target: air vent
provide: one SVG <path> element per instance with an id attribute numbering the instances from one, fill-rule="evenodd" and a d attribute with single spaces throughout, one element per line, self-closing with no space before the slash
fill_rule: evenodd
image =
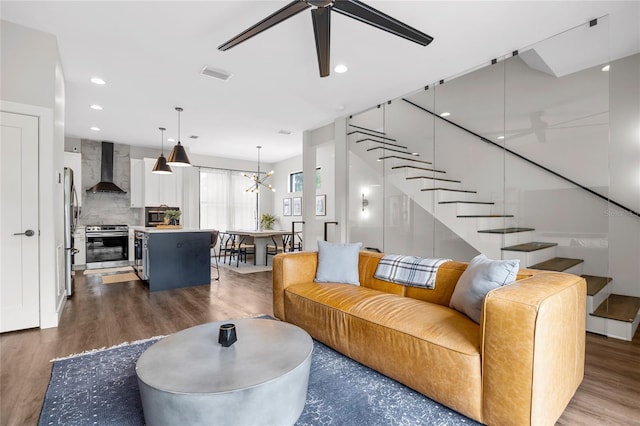
<path id="1" fill-rule="evenodd" d="M 197 135 L 193 135 L 189 136 L 190 139 L 194 139 L 194 140 L 199 138 L 199 136 Z"/>
<path id="2" fill-rule="evenodd" d="M 225 81 L 231 78 L 233 74 L 227 71 L 206 66 L 204 66 L 201 71 L 201 74 L 221 80 Z"/>
<path id="3" fill-rule="evenodd" d="M 286 135 L 290 135 L 292 132 L 288 130 L 283 129 L 278 131 L 278 134 Z"/>

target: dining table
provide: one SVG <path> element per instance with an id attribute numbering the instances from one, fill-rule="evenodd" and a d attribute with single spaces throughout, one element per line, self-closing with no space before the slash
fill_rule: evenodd
<path id="1" fill-rule="evenodd" d="M 278 230 L 227 230 L 226 233 L 230 235 L 236 236 L 240 244 L 249 242 L 252 239 L 255 245 L 255 265 L 265 265 L 265 257 L 266 245 L 270 242 L 274 242 L 276 241 L 274 237 L 282 237 L 286 235 L 292 236 L 292 231 Z M 298 234 L 300 232 L 294 232 L 294 234 Z"/>

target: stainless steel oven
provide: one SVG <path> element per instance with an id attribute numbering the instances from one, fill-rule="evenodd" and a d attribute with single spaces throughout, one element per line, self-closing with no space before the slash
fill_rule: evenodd
<path id="1" fill-rule="evenodd" d="M 128 256 L 128 225 L 93 225 L 86 227 L 85 231 L 86 235 L 86 265 L 87 269 L 105 268 L 112 267 L 125 266 L 129 265 Z"/>

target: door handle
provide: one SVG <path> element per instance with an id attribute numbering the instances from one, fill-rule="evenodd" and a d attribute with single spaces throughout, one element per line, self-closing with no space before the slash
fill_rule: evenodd
<path id="1" fill-rule="evenodd" d="M 30 237 L 34 235 L 36 233 L 32 230 L 29 229 L 22 233 L 14 233 L 13 235 L 17 236 L 20 235 L 24 235 L 28 237 Z"/>

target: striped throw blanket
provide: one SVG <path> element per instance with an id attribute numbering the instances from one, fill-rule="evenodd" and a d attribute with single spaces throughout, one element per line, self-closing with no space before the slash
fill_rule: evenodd
<path id="1" fill-rule="evenodd" d="M 452 259 L 432 258 L 422 258 L 414 256 L 390 255 L 385 255 L 381 259 L 377 267 L 374 277 L 378 279 L 414 287 L 418 287 L 431 289 L 435 288 L 435 279 L 439 265 Z"/>

